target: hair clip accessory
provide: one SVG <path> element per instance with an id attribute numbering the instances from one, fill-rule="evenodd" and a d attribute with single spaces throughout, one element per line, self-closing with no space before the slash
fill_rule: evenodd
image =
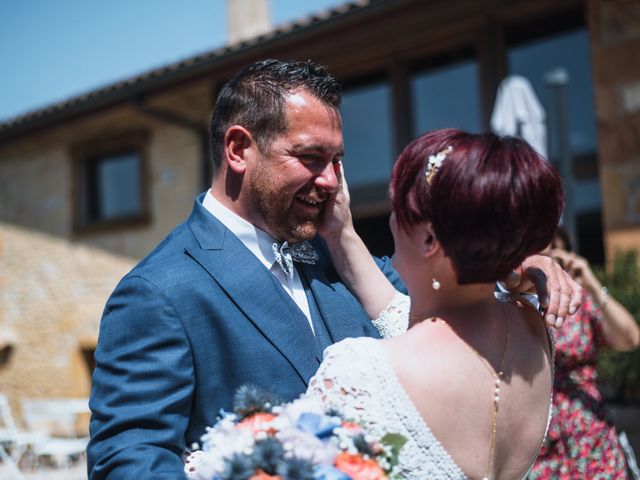
<path id="1" fill-rule="evenodd" d="M 449 146 L 435 155 L 430 155 L 429 158 L 425 174 L 425 179 L 428 184 L 430 184 L 434 176 L 449 153 L 451 153 L 453 149 L 452 146 Z"/>

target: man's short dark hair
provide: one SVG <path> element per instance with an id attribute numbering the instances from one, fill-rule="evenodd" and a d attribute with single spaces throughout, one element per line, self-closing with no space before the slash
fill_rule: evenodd
<path id="1" fill-rule="evenodd" d="M 285 111 L 286 96 L 293 91 L 302 89 L 312 94 L 330 107 L 338 108 L 341 100 L 341 86 L 328 72 L 324 66 L 310 61 L 286 61 L 267 59 L 246 66 L 228 82 L 224 86 L 218 96 L 210 121 L 210 133 L 214 171 L 218 170 L 222 162 L 225 132 L 231 125 L 242 125 L 252 134 L 261 152 L 266 152 L 271 141 L 278 135 L 286 131 L 287 127 Z"/>

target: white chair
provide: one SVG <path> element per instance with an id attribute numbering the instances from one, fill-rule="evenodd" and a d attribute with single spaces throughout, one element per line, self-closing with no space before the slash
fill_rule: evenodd
<path id="1" fill-rule="evenodd" d="M 48 434 L 47 439 L 33 446 L 33 451 L 37 458 L 47 457 L 58 466 L 68 466 L 70 462 L 84 456 L 89 436 L 78 436 L 77 431 L 78 416 L 89 413 L 88 399 L 84 398 L 79 399 L 65 398 L 25 399 L 22 402 L 23 417 L 28 427 L 33 430 L 45 430 Z"/>
<path id="2" fill-rule="evenodd" d="M 25 459 L 31 468 L 33 465 L 30 459 L 31 454 L 37 446 L 47 441 L 48 437 L 44 431 L 30 431 L 17 428 L 16 424 L 12 415 L 10 405 L 7 398 L 4 394 L 0 394 L 0 420 L 2 424 L 0 428 L 0 458 L 7 468 L 11 471 L 13 478 L 20 479 L 24 478 L 20 468 L 21 464 Z"/>

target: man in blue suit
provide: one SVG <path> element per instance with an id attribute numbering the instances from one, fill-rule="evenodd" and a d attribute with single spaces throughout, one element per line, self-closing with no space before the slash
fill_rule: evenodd
<path id="1" fill-rule="evenodd" d="M 321 67 L 305 62 L 283 62 L 271 60 L 248 66 L 222 89 L 212 116 L 211 129 L 215 176 L 210 190 L 197 198 L 192 214 L 119 283 L 105 307 L 100 330 L 91 400 L 91 440 L 88 450 L 90 479 L 175 479 L 183 477 L 181 455 L 212 424 L 221 408 L 229 410 L 238 385 L 253 384 L 275 392 L 283 401 L 291 400 L 306 390 L 307 382 L 320 364 L 323 348 L 346 337 L 377 335 L 365 311 L 336 275 L 323 244 L 316 238 L 304 261 L 288 268 L 287 248 L 273 247 L 276 242 L 298 243 L 315 239 L 325 205 L 339 185 L 336 169 L 344 154 L 339 112 L 340 85 Z"/>
<path id="2" fill-rule="evenodd" d="M 302 393 L 319 365 L 324 347 L 350 336 L 378 336 L 365 311 L 341 281 L 331 263 L 325 244 L 317 238 L 326 206 L 339 187 L 338 171 L 344 151 L 339 113 L 340 85 L 320 66 L 309 63 L 265 60 L 244 68 L 221 90 L 211 119 L 211 136 L 215 173 L 210 190 L 197 198 L 192 214 L 120 282 L 105 307 L 100 330 L 91 398 L 91 441 L 87 450 L 90 479 L 176 479 L 184 477 L 181 455 L 213 423 L 220 409 L 230 410 L 236 388 L 246 383 L 261 386 L 288 402 Z M 398 285 L 398 280 L 387 261 L 379 261 L 383 272 Z"/>

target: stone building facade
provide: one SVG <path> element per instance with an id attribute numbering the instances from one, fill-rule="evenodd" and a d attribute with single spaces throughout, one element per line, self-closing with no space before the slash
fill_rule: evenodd
<path id="1" fill-rule="evenodd" d="M 640 51 L 640 3 L 630 0 L 590 0 L 589 5 L 589 21 L 592 37 L 592 49 L 599 142 L 600 173 L 604 200 L 603 215 L 606 235 L 605 235 L 608 257 L 612 257 L 617 250 L 640 249 L 640 63 L 634 60 Z"/>
<path id="2" fill-rule="evenodd" d="M 88 244 L 122 255 L 140 258 L 190 212 L 194 195 L 203 188 L 201 157 L 198 134 L 179 126 L 159 120 L 140 112 L 133 106 L 126 104 L 97 115 L 75 119 L 58 127 L 27 136 L 1 146 L 0 175 L 0 219 L 61 237 Z M 79 165 L 94 152 L 100 153 L 104 148 L 131 148 L 130 139 L 137 136 L 134 142 L 139 142 L 141 169 L 140 188 L 145 207 L 138 219 L 118 224 L 107 224 L 90 228 L 78 225 L 76 191 L 82 181 Z M 180 95 L 162 95 L 157 102 L 149 101 L 155 106 L 170 104 L 172 109 L 206 125 L 211 103 L 211 92 L 198 84 L 180 91 Z"/>
<path id="3" fill-rule="evenodd" d="M 571 166 L 576 175 L 577 230 L 583 254 L 597 262 L 611 259 L 617 250 L 640 248 L 640 64 L 634 60 L 640 50 L 640 8 L 636 0 L 370 0 L 349 3 L 274 29 L 258 37 L 232 44 L 0 123 L 0 221 L 19 226 L 69 241 L 83 252 L 83 267 L 65 274 L 68 291 L 44 291 L 60 303 L 51 317 L 29 298 L 29 282 L 39 283 L 24 270 L 39 272 L 58 251 L 43 244 L 25 266 L 0 264 L 0 278 L 27 289 L 10 294 L 14 307 L 3 306 L 0 325 L 28 326 L 47 343 L 14 355 L 14 361 L 43 365 L 44 358 L 58 359 L 62 348 L 70 349 L 65 361 L 77 355 L 79 342 L 87 352 L 96 338 L 101 306 L 116 282 L 132 263 L 121 258 L 142 258 L 177 224 L 185 220 L 198 193 L 205 190 L 211 176 L 207 137 L 208 119 L 219 87 L 244 65 L 262 58 L 308 58 L 325 64 L 345 86 L 342 111 L 346 148 L 345 167 L 350 183 L 355 224 L 375 254 L 392 253 L 387 221 L 390 210 L 386 186 L 394 158 L 408 141 L 427 129 L 455 126 L 474 131 L 487 130 L 499 82 L 510 72 L 529 76 L 543 98 L 547 93 L 541 79 L 547 69 L 564 64 L 573 69 L 569 103 L 570 117 L 579 127 L 568 126 L 570 139 L 576 143 Z M 49 374 L 21 370 L 0 372 L 2 388 L 26 394 L 85 395 L 89 381 L 81 362 L 70 362 L 73 381 L 51 382 Z M 83 297 L 68 292 L 83 292 L 90 277 L 101 284 L 94 307 L 81 315 L 67 310 Z M 113 253 L 116 259 L 99 253 L 99 249 Z M 553 57 L 559 63 L 538 64 Z M 38 349 L 48 354 L 33 358 Z M 29 386 L 20 383 L 30 377 Z"/>
<path id="4" fill-rule="evenodd" d="M 386 222 L 390 208 L 385 187 L 394 157 L 409 140 L 426 129 L 455 126 L 475 131 L 487 130 L 498 84 L 509 73 L 529 75 L 542 98 L 548 93 L 539 79 L 554 63 L 535 69 L 539 59 L 567 52 L 555 62 L 571 64 L 573 54 L 584 57 L 583 65 L 572 72 L 573 93 L 569 92 L 569 119 L 584 126 L 570 127 L 569 138 L 577 141 L 572 161 L 577 181 L 577 234 L 582 253 L 598 264 L 618 250 L 637 247 L 640 224 L 638 210 L 638 67 L 631 60 L 638 43 L 637 3 L 632 0 L 517 0 L 452 1 L 374 0 L 350 3 L 274 29 L 254 39 L 244 40 L 13 119 L 0 125 L 0 219 L 23 225 L 139 259 L 189 212 L 194 196 L 205 188 L 211 175 L 206 142 L 208 117 L 219 87 L 245 64 L 264 57 L 309 58 L 326 64 L 346 87 L 343 114 L 347 153 L 345 164 L 353 193 L 353 207 L 357 225 L 375 253 L 390 253 L 391 244 Z M 135 167 L 136 198 L 130 214 L 104 221 L 87 220 L 83 204 L 93 185 L 87 181 L 87 170 L 96 169 L 96 157 L 129 151 L 137 156 Z M 436 89 L 444 84 L 450 91 Z"/>
<path id="5" fill-rule="evenodd" d="M 15 413 L 20 411 L 20 399 L 28 398 L 88 397 L 100 316 L 106 300 L 118 281 L 134 264 L 133 260 L 46 234 L 0 222 L 0 330 L 12 333 L 6 336 L 4 348 L 10 350 L 10 354 L 3 356 L 0 365 L 0 392 L 8 395 Z"/>

